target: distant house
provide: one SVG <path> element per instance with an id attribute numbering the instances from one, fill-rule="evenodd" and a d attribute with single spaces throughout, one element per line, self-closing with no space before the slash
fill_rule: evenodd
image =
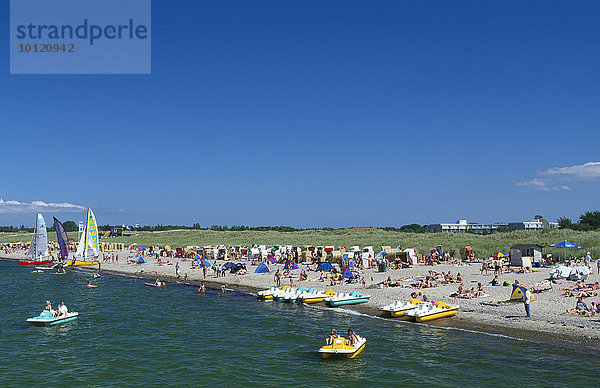
<path id="1" fill-rule="evenodd" d="M 523 230 L 538 230 L 545 229 L 558 228 L 559 227 L 557 222 L 550 222 L 542 218 L 531 221 L 513 222 L 508 224 L 508 228 L 510 231 Z"/>
<path id="2" fill-rule="evenodd" d="M 353 227 L 350 229 L 354 230 L 367 229 L 375 229 L 374 227 L 370 226 L 368 227 Z"/>
<path id="3" fill-rule="evenodd" d="M 533 263 L 537 263 L 541 262 L 542 258 L 542 252 L 543 246 L 536 244 L 516 244 L 510 248 L 510 265 L 513 266 L 531 267 Z"/>

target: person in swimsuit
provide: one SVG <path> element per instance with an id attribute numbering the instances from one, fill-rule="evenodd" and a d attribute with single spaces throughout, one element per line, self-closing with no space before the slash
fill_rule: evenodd
<path id="1" fill-rule="evenodd" d="M 348 334 L 346 338 L 347 344 L 350 345 L 355 346 L 355 345 L 358 341 L 358 336 L 354 333 L 352 329 L 348 329 Z"/>
<path id="2" fill-rule="evenodd" d="M 334 329 L 332 329 L 329 336 L 326 339 L 326 345 L 332 345 L 334 341 L 334 339 L 339 337 L 336 330 Z"/>

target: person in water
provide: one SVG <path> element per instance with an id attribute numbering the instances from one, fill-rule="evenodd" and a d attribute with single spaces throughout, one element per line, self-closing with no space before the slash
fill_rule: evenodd
<path id="1" fill-rule="evenodd" d="M 155 285 L 160 287 L 164 285 L 163 284 L 159 279 L 158 277 L 155 282 Z"/>
<path id="2" fill-rule="evenodd" d="M 205 287 L 204 283 L 202 283 L 198 290 L 198 293 L 204 293 L 206 291 L 206 287 Z"/>
<path id="3" fill-rule="evenodd" d="M 332 345 L 334 341 L 334 339 L 339 338 L 339 334 L 338 336 L 336 329 L 332 329 L 329 336 L 326 339 L 326 345 Z"/>
<path id="4" fill-rule="evenodd" d="M 349 345 L 355 346 L 355 345 L 359 340 L 358 341 L 358 336 L 354 333 L 352 329 L 348 329 L 348 335 L 346 336 L 346 340 Z"/>

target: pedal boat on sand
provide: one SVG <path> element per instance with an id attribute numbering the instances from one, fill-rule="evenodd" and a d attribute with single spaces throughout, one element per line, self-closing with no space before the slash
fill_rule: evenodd
<path id="1" fill-rule="evenodd" d="M 268 300 L 272 300 L 275 293 L 284 289 L 284 288 L 288 289 L 291 287 L 287 286 L 283 286 L 282 288 L 272 287 L 266 290 L 264 290 L 257 292 L 257 297 L 260 299 Z"/>
<path id="2" fill-rule="evenodd" d="M 366 303 L 370 300 L 370 295 L 363 295 L 357 291 L 354 291 L 350 293 L 340 293 L 334 296 L 328 297 L 323 300 L 324 304 L 330 307 L 335 307 L 345 305 L 350 305 L 357 304 Z"/>
<path id="3" fill-rule="evenodd" d="M 406 315 L 407 312 L 417 308 L 422 302 L 417 299 L 411 299 L 408 301 L 403 301 L 397 300 L 390 304 L 379 308 L 379 310 L 388 315 L 395 318 L 407 316 Z"/>
<path id="4" fill-rule="evenodd" d="M 74 320 L 78 318 L 78 312 L 68 312 L 66 315 L 58 317 L 53 317 L 52 313 L 48 311 L 43 311 L 39 316 L 27 319 L 27 323 L 28 322 L 32 323 L 37 326 L 50 326 Z"/>
<path id="5" fill-rule="evenodd" d="M 342 337 L 334 339 L 332 344 L 324 346 L 319 349 L 319 352 L 322 356 L 322 358 L 339 357 L 355 358 L 357 356 L 364 350 L 366 343 L 366 338 L 358 336 L 358 342 L 353 346 L 348 344 L 345 338 Z"/>
<path id="6" fill-rule="evenodd" d="M 323 302 L 324 299 L 328 297 L 334 296 L 337 294 L 332 290 L 329 289 L 322 293 L 317 291 L 318 292 L 309 292 L 300 296 L 298 299 L 299 302 L 309 304 L 313 304 Z"/>
<path id="7" fill-rule="evenodd" d="M 420 304 L 418 307 L 407 312 L 405 314 L 408 318 L 417 322 L 425 322 L 437 319 L 446 317 L 450 317 L 456 315 L 458 310 L 459 306 L 451 306 L 443 302 L 438 302 L 433 305 L 428 303 Z"/>
<path id="8" fill-rule="evenodd" d="M 290 288 L 290 289 L 285 290 L 284 292 L 275 294 L 274 297 L 277 301 L 288 303 L 295 302 L 299 295 L 303 292 L 307 290 L 305 287 L 302 286 L 295 289 Z"/>

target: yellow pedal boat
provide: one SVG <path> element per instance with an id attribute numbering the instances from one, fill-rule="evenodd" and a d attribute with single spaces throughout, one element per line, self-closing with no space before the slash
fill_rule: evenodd
<path id="1" fill-rule="evenodd" d="M 335 338 L 332 344 L 321 347 L 319 351 L 324 359 L 337 356 L 340 357 L 354 358 L 360 354 L 364 349 L 366 345 L 366 338 L 358 336 L 359 341 L 353 346 L 348 344 L 345 338 L 341 337 L 339 338 Z"/>
<path id="2" fill-rule="evenodd" d="M 456 315 L 458 310 L 459 306 L 451 306 L 443 302 L 438 302 L 434 305 L 430 304 L 421 304 L 416 308 L 405 313 L 410 319 L 419 322 L 425 322 L 437 319 L 446 317 L 450 317 Z"/>
<path id="3" fill-rule="evenodd" d="M 329 289 L 322 293 L 317 293 L 312 295 L 308 294 L 300 297 L 300 301 L 307 304 L 311 304 L 318 303 L 322 302 L 324 298 L 336 295 L 335 291 Z"/>
<path id="4" fill-rule="evenodd" d="M 404 301 L 397 300 L 390 304 L 385 306 L 380 307 L 379 310 L 386 314 L 388 314 L 394 318 L 405 317 L 407 312 L 411 310 L 415 309 L 422 303 L 417 299 L 412 298 L 408 302 Z"/>

